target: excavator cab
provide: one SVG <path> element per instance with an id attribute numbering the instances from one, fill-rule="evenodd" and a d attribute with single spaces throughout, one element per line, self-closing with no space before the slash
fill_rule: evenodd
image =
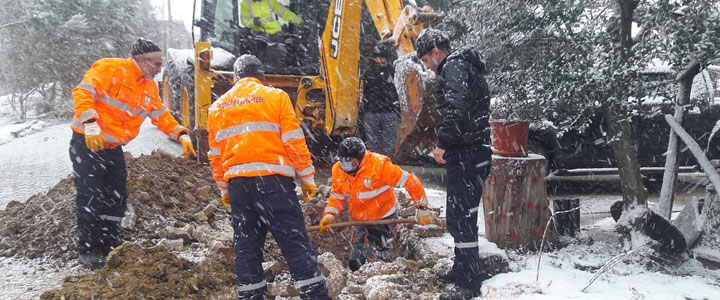
<path id="1" fill-rule="evenodd" d="M 317 44 L 317 39 L 325 22 L 325 14 L 317 14 L 321 10 L 327 10 L 327 1 L 275 0 L 217 0 L 215 1 L 203 1 L 203 14 L 201 20 L 195 23 L 201 30 L 200 41 L 210 41 L 212 46 L 221 48 L 237 57 L 243 54 L 253 54 L 259 58 L 265 63 L 267 72 L 271 74 L 306 75 L 319 75 L 319 56 Z M 273 11 L 273 16 L 266 18 L 260 18 L 257 11 L 253 12 L 252 3 L 260 3 L 279 8 L 277 12 Z M 281 24 L 280 31 L 265 32 L 262 22 L 272 21 Z M 285 20 L 281 16 L 288 13 L 298 17 L 299 23 L 295 23 Z M 258 22 L 257 26 L 242 21 L 250 19 Z"/>
<path id="2" fill-rule="evenodd" d="M 194 26 L 198 28 L 200 35 L 190 54 L 172 56 L 169 50 L 162 85 L 162 95 L 166 104 L 181 123 L 192 130 L 201 160 L 207 161 L 207 111 L 211 103 L 233 86 L 232 65 L 235 57 L 248 53 L 257 56 L 266 66 L 266 84 L 285 90 L 290 96 L 312 152 L 319 158 L 327 155 L 327 147 L 334 139 L 356 134 L 358 126 L 358 106 L 362 90 L 360 78 L 360 47 L 363 0 L 203 0 L 194 14 Z M 401 121 L 396 140 L 396 154 L 423 155 L 419 150 L 431 147 L 434 140 L 432 126 L 432 102 L 425 99 L 427 94 L 422 67 L 417 61 L 407 59 L 414 50 L 413 41 L 424 25 L 436 17 L 429 7 L 403 6 L 401 0 L 364 0 L 382 41 L 394 48 L 399 57 L 406 57 L 396 75 L 403 77 L 396 80 L 401 103 Z M 248 16 L 248 5 L 264 2 L 273 7 L 277 16 L 288 10 L 300 18 L 302 22 L 289 22 L 278 16 L 274 17 L 282 26 L 271 33 L 258 30 L 257 22 L 242 22 L 243 17 L 274 21 L 264 16 Z"/>

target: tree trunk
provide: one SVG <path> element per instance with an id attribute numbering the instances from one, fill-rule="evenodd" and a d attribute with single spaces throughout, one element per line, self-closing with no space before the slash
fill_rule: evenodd
<path id="1" fill-rule="evenodd" d="M 486 181 L 486 187 L 483 192 L 483 204 L 486 238 L 504 249 L 526 249 L 535 250 L 540 248 L 546 225 L 551 216 L 547 198 L 545 179 L 545 170 L 546 162 L 545 158 L 539 155 L 531 155 L 527 157 L 506 157 L 494 155 L 491 172 Z M 554 231 L 549 230 L 548 243 L 556 238 Z"/>
<path id="2" fill-rule="evenodd" d="M 624 202 L 627 209 L 631 208 L 633 204 L 646 205 L 647 199 L 647 192 L 643 184 L 636 150 L 633 144 L 631 128 L 625 111 L 616 112 L 616 106 L 607 103 L 603 108 L 607 132 L 611 138 L 610 142 L 619 172 Z M 640 0 L 616 0 L 620 11 L 620 30 L 616 32 L 621 36 L 617 37 L 620 42 L 616 50 L 619 55 L 619 66 L 624 66 L 631 56 L 633 41 L 631 32 L 633 13 Z M 630 92 L 628 83 L 629 77 L 625 80 L 620 79 L 616 82 L 617 98 L 621 103 L 618 107 L 625 107 L 624 102 Z"/>
<path id="3" fill-rule="evenodd" d="M 674 193 L 676 189 L 677 181 L 677 171 L 678 167 L 677 158 L 677 150 L 679 147 L 679 139 L 675 133 L 671 128 L 669 136 L 668 149 L 666 153 L 666 161 L 662 187 L 659 202 L 658 214 L 670 220 L 671 216 L 674 199 Z M 682 125 L 684 117 L 684 106 L 689 103 L 693 79 L 700 71 L 700 64 L 696 61 L 692 61 L 687 67 L 683 73 L 679 74 L 676 79 L 678 88 L 675 107 L 674 118 L 678 123 Z"/>
<path id="4" fill-rule="evenodd" d="M 706 187 L 706 195 L 703 207 L 703 213 L 705 218 L 705 222 L 702 233 L 695 245 L 691 250 L 691 255 L 703 264 L 706 268 L 715 269 L 720 269 L 720 253 L 716 250 L 720 248 L 720 199 L 714 186 L 711 184 Z"/>
<path id="5" fill-rule="evenodd" d="M 623 196 L 623 200 L 626 208 L 630 208 L 632 204 L 646 205 L 647 199 L 647 192 L 643 184 L 636 149 L 634 148 L 631 129 L 627 119 L 617 120 L 616 115 L 611 106 L 604 106 L 603 110 L 606 128 L 611 139 L 610 143 L 619 172 Z"/>
<path id="6" fill-rule="evenodd" d="M 58 83 L 54 82 L 51 84 L 51 88 L 49 98 L 49 102 L 52 108 L 52 110 L 55 110 L 56 109 L 57 91 L 57 84 Z"/>
<path id="7" fill-rule="evenodd" d="M 632 21 L 634 10 L 637 6 L 639 4 L 639 0 L 617 0 L 618 5 L 620 6 L 621 18 L 619 38 L 623 52 L 628 58 L 630 55 L 630 51 L 633 45 L 632 32 Z"/>

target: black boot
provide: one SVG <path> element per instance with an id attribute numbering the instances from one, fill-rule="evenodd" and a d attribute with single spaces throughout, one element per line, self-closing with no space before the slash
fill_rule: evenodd
<path id="1" fill-rule="evenodd" d="M 105 261 L 106 255 L 101 252 L 103 251 L 96 250 L 85 253 L 81 253 L 78 255 L 79 263 L 84 266 L 92 270 L 100 269 L 105 265 Z"/>
<path id="2" fill-rule="evenodd" d="M 450 270 L 443 271 L 439 271 L 436 273 L 436 277 L 438 281 L 445 284 L 454 283 L 456 278 L 455 273 L 452 269 L 448 269 Z"/>
<path id="3" fill-rule="evenodd" d="M 439 298 L 441 300 L 468 300 L 481 295 L 481 291 L 479 287 L 476 289 L 469 289 L 455 286 L 447 292 L 441 294 Z"/>

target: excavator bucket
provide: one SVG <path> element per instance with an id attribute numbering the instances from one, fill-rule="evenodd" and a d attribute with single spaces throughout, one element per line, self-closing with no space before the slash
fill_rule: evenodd
<path id="1" fill-rule="evenodd" d="M 400 57 L 395 63 L 395 83 L 400 103 L 400 121 L 394 144 L 395 153 L 393 155 L 393 160 L 400 163 L 411 163 L 415 164 L 430 161 L 432 156 L 431 152 L 436 140 L 434 129 L 434 120 L 435 100 L 433 91 L 435 83 L 434 76 L 431 71 L 425 69 L 420 61 L 415 58 L 413 54 Z"/>

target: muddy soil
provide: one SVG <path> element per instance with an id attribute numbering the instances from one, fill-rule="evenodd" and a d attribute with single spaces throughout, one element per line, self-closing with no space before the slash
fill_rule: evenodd
<path id="1" fill-rule="evenodd" d="M 163 247 L 143 247 L 128 243 L 117 248 L 108 256 L 105 267 L 94 273 L 66 278 L 61 288 L 45 292 L 41 297 L 42 300 L 111 299 L 236 299 L 236 294 L 233 267 L 234 254 L 229 246 L 212 251 L 205 260 L 198 263 L 179 258 Z M 325 276 L 333 299 L 434 299 L 443 287 L 434 278 L 435 266 L 439 257 L 425 253 L 416 261 L 401 255 L 392 262 L 378 262 L 365 265 L 357 272 L 350 272 L 332 252 L 324 252 L 318 260 Z M 276 279 L 268 285 L 267 299 L 297 299 L 298 293 L 285 266 L 281 267 Z M 409 249 L 413 252 L 421 251 L 419 231 L 408 228 L 401 228 L 398 249 Z M 266 261 L 271 262 L 285 259 L 266 256 Z M 277 251 L 272 242 L 265 247 L 272 252 Z M 343 249 L 332 249 L 339 255 L 344 255 Z"/>
<path id="2" fill-rule="evenodd" d="M 116 249 L 108 256 L 106 266 L 97 272 L 90 274 L 65 278 L 62 288 L 45 292 L 39 298 L 43 300 L 108 299 L 232 299 L 234 283 L 234 276 L 232 270 L 232 254 L 229 249 L 211 254 L 203 263 L 194 263 L 176 256 L 161 247 L 144 248 L 133 244 L 124 244 Z"/>
<path id="3" fill-rule="evenodd" d="M 126 244 L 114 250 L 108 257 L 104 268 L 86 275 L 68 277 L 61 288 L 45 292 L 40 299 L 235 299 L 234 254 L 232 250 L 232 228 L 227 210 L 220 205 L 209 166 L 159 152 L 134 158 L 127 156 L 129 209 L 123 221 L 123 232 Z M 334 297 L 338 299 L 430 299 L 441 290 L 434 278 L 435 267 L 440 257 L 423 249 L 421 238 L 443 235 L 441 226 L 417 226 L 404 224 L 397 227 L 391 262 L 370 263 L 352 274 L 347 267 L 353 228 L 338 229 L 329 234 L 310 232 L 311 241 L 320 255 L 319 262 Z M 76 256 L 75 190 L 72 178 L 68 176 L 46 193 L 34 195 L 24 203 L 10 203 L 5 211 L 0 211 L 0 256 L 44 257 L 56 258 L 60 263 L 72 263 Z M 297 296 L 284 258 L 277 244 L 269 234 L 265 248 L 265 262 L 275 267 L 276 280 L 268 285 L 268 298 L 282 299 Z M 307 225 L 317 224 L 324 209 L 327 187 L 320 187 L 321 193 L 309 203 L 302 205 Z M 400 206 L 399 217 L 412 217 L 414 210 L 407 196 L 397 192 Z M 204 253 L 192 261 L 184 259 L 187 252 Z M 347 213 L 339 220 L 347 221 Z"/>
<path id="4" fill-rule="evenodd" d="M 210 167 L 158 151 L 151 154 L 134 158 L 126 153 L 126 161 L 128 173 L 128 215 L 124 221 L 123 234 L 127 241 L 146 241 L 145 245 L 153 245 L 157 239 L 169 238 L 168 233 L 170 228 L 192 224 L 196 226 L 206 225 L 211 228 L 217 228 L 216 221 L 227 222 L 228 215 L 224 209 L 213 210 L 209 217 L 203 212 L 210 204 L 219 205 L 219 195 L 212 179 Z M 32 258 L 44 256 L 59 259 L 62 263 L 76 258 L 76 239 L 75 189 L 72 177 L 70 176 L 61 181 L 47 192 L 34 195 L 24 203 L 12 202 L 8 204 L 6 210 L 0 212 L 0 255 L 5 256 L 17 255 Z"/>

